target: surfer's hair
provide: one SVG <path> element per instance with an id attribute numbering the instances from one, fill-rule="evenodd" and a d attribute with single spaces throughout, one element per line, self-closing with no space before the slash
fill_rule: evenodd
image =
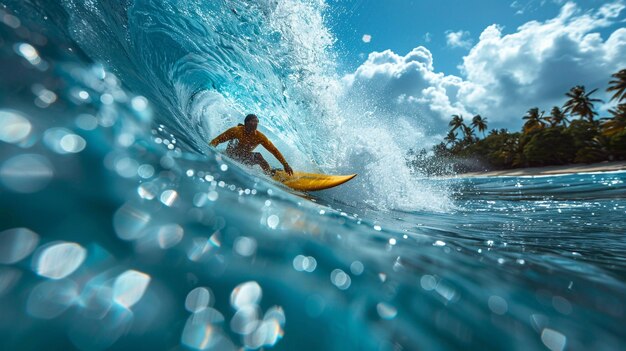
<path id="1" fill-rule="evenodd" d="M 258 119 L 258 117 L 254 114 L 249 114 L 245 117 L 244 122 L 245 123 L 247 124 L 250 120 L 251 120 L 255 118 Z"/>

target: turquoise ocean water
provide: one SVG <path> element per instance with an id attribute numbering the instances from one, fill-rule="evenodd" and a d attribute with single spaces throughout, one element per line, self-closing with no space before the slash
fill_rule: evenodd
<path id="1" fill-rule="evenodd" d="M 399 129 L 383 112 L 368 113 L 357 97 L 341 97 L 334 38 L 327 26 L 333 15 L 332 3 L 319 0 L 252 1 L 80 0 L 0 1 L 0 350 L 140 349 L 187 350 L 618 350 L 626 348 L 626 172 L 577 174 L 557 176 L 430 179 L 405 167 L 406 148 L 391 131 Z M 359 172 L 358 178 L 338 188 L 310 194 L 295 194 L 264 178 L 258 171 L 243 168 L 208 148 L 207 141 L 251 111 L 260 115 L 262 131 L 272 139 L 295 169 L 340 174 Z"/>

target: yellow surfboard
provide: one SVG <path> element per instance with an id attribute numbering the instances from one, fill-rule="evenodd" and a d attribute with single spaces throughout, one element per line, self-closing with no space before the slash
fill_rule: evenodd
<path id="1" fill-rule="evenodd" d="M 300 191 L 314 191 L 328 189 L 342 184 L 354 178 L 357 174 L 345 175 L 332 175 L 298 172 L 294 171 L 293 176 L 289 176 L 284 170 L 276 170 L 272 178 L 275 180 L 280 182 L 292 189 Z"/>

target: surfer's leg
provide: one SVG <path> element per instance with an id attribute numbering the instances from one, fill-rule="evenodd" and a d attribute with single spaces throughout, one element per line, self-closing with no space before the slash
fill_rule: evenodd
<path id="1" fill-rule="evenodd" d="M 269 164 L 263 157 L 260 153 L 256 152 L 252 153 L 252 159 L 254 163 L 254 164 L 258 164 L 266 174 L 270 174 L 271 170 L 271 168 Z"/>

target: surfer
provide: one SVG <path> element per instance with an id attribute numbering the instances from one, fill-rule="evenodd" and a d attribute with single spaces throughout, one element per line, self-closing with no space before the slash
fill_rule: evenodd
<path id="1" fill-rule="evenodd" d="M 244 120 L 244 125 L 240 124 L 225 131 L 210 142 L 211 146 L 215 147 L 223 142 L 230 141 L 226 149 L 226 154 L 230 157 L 246 165 L 252 166 L 259 165 L 267 175 L 272 173 L 272 172 L 269 164 L 259 152 L 251 152 L 260 144 L 264 147 L 278 159 L 283 166 L 286 173 L 293 175 L 292 169 L 279 151 L 264 134 L 257 130 L 259 120 L 257 116 L 253 114 L 248 114 Z"/>

